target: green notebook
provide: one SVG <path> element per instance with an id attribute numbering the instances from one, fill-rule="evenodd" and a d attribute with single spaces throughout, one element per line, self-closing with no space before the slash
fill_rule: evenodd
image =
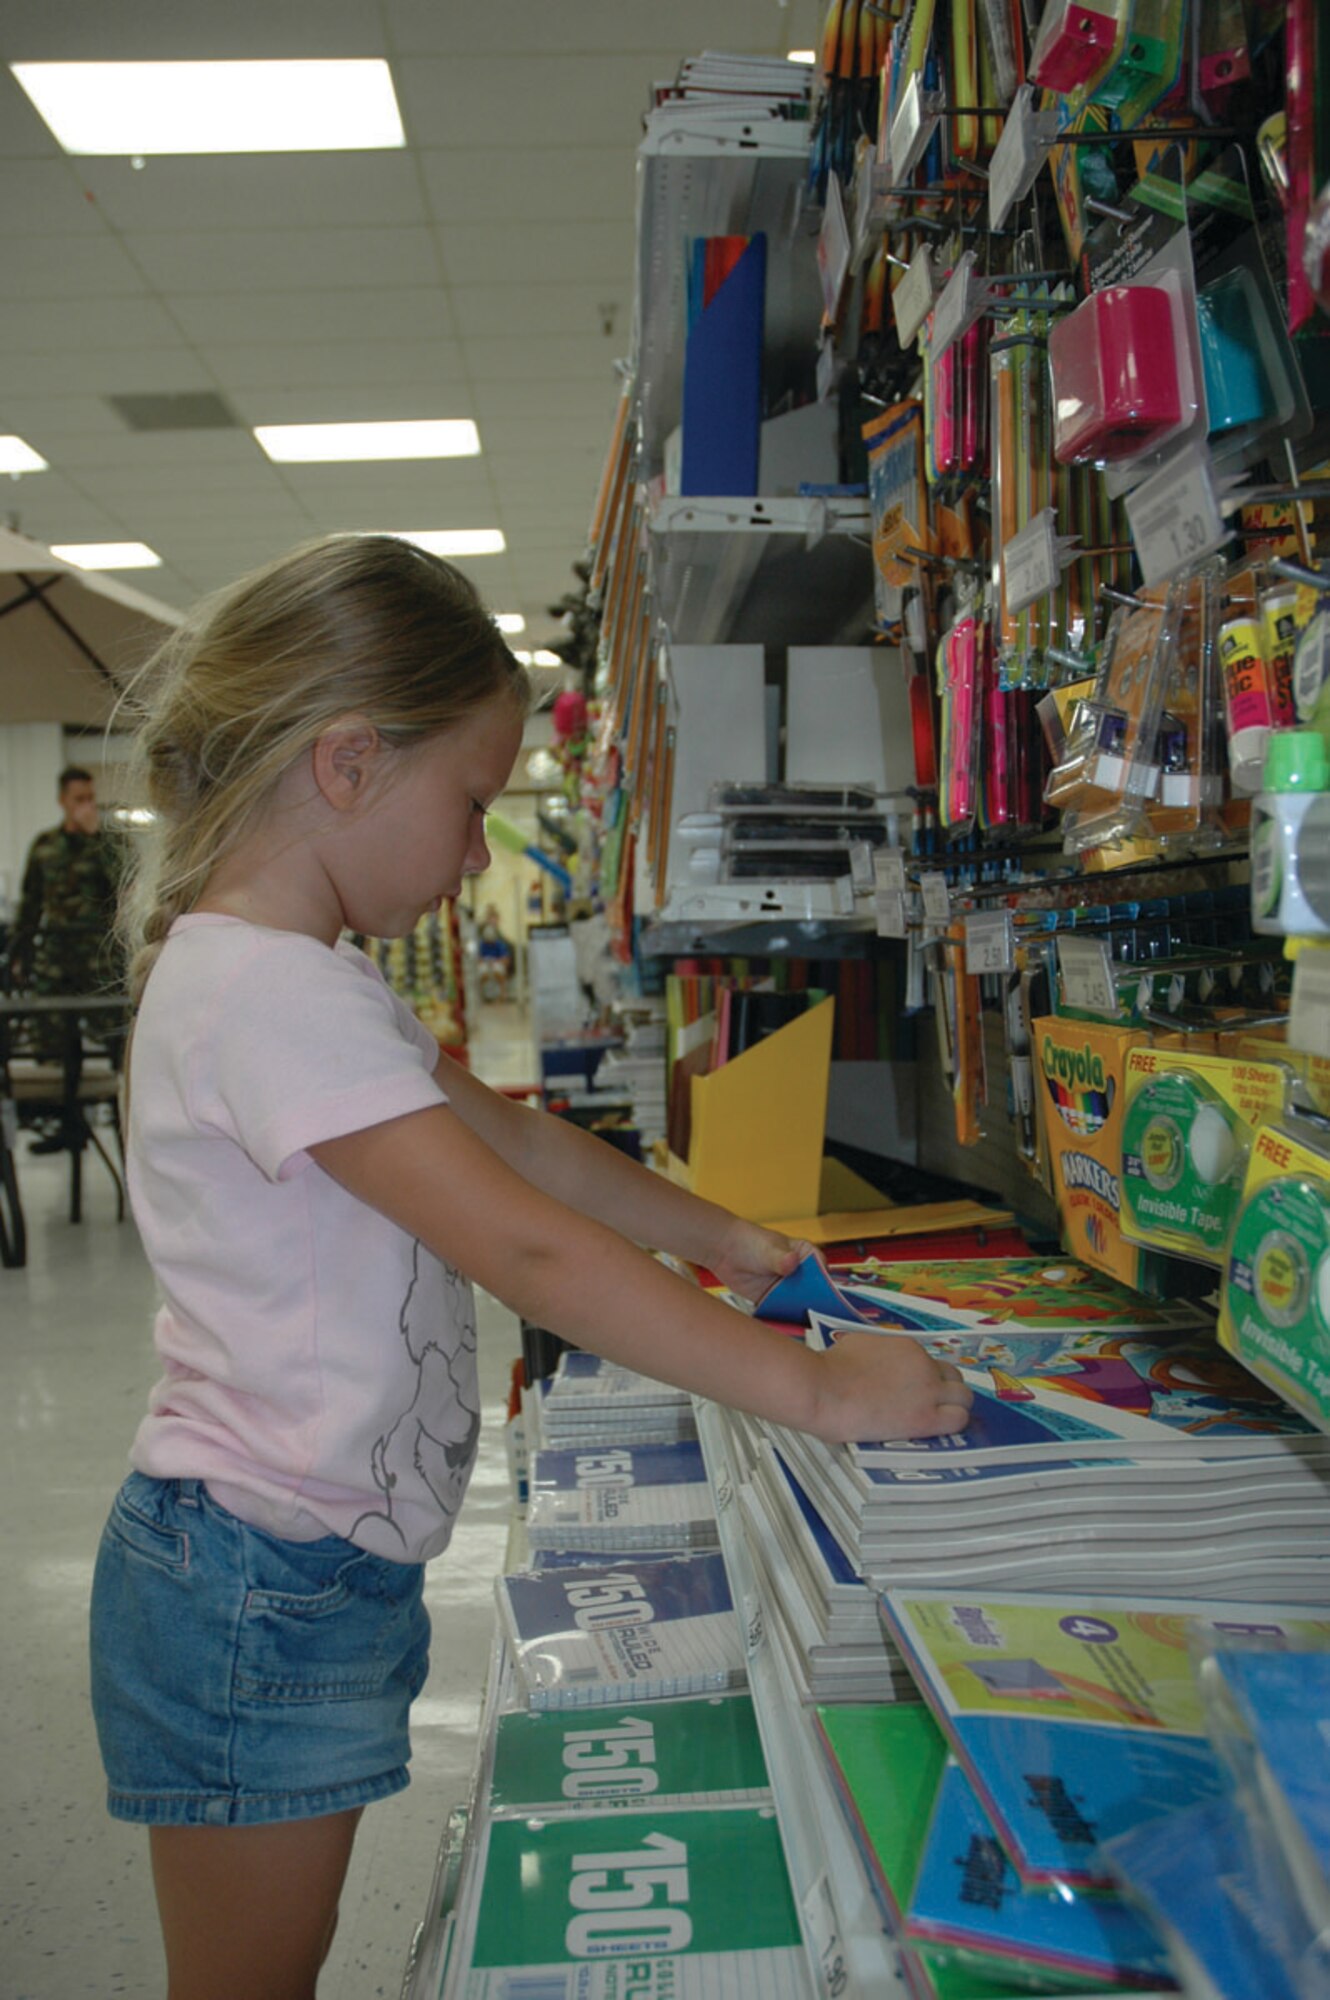
<path id="1" fill-rule="evenodd" d="M 606 1709 L 509 1713 L 498 1718 L 489 1806 L 496 1815 L 666 1802 L 697 1805 L 763 1802 L 769 1795 L 769 1782 L 751 1701 L 745 1694 L 683 1700 L 638 1702 Z"/>
<path id="2" fill-rule="evenodd" d="M 491 1821 L 485 1838 L 474 1939 L 461 1981 L 450 1989 L 470 2000 L 623 2000 L 630 1993 L 648 2000 L 709 2000 L 719 1992 L 760 1995 L 766 2000 L 807 2000 L 810 1972 L 772 1808 L 737 1807 L 706 1811 L 628 1810 Z"/>

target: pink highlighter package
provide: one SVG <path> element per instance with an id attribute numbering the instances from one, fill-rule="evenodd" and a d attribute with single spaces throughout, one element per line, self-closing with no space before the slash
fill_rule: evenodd
<path id="1" fill-rule="evenodd" d="M 1186 345 L 1177 318 L 1179 306 L 1167 282 L 1110 286 L 1092 293 L 1077 310 L 1058 319 L 1050 332 L 1049 350 L 1054 396 L 1054 453 L 1059 462 L 1116 464 L 1156 447 L 1187 424 L 1194 412 Z"/>

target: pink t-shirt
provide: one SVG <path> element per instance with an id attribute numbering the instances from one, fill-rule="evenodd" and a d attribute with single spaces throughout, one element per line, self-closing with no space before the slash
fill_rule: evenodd
<path id="1" fill-rule="evenodd" d="M 154 1477 L 201 1477 L 220 1502 L 252 1524 L 297 1541 L 334 1533 L 393 1560 L 422 1561 L 446 1547 L 469 1477 L 479 1430 L 474 1306 L 469 1281 L 322 1171 L 309 1156 L 310 1145 L 447 1101 L 432 1075 L 439 1047 L 361 952 L 215 914 L 193 914 L 176 921 L 147 984 L 132 1045 L 128 1172 L 133 1211 L 162 1296 L 154 1337 L 164 1368 L 130 1453 L 135 1467 Z"/>

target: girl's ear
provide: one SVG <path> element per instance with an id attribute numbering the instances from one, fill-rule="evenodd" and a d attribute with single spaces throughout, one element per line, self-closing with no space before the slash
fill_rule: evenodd
<path id="1" fill-rule="evenodd" d="M 362 716 L 352 715 L 341 719 L 323 732 L 315 741 L 311 757 L 314 782 L 323 799 L 337 812 L 353 811 L 368 793 L 372 777 L 380 763 L 385 746 L 375 726 Z"/>

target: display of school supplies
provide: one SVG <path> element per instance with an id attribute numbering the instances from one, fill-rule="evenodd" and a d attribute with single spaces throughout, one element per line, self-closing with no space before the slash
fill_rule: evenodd
<path id="1" fill-rule="evenodd" d="M 715 1553 L 653 1562 L 625 1559 L 596 1568 L 584 1565 L 501 1576 L 495 1584 L 499 1608 L 513 1651 L 517 1673 L 532 1708 L 596 1706 L 622 1699 L 641 1700 L 717 1692 L 744 1685 L 745 1676 L 742 1640 L 722 1559 Z"/>
<path id="2" fill-rule="evenodd" d="M 714 1508 L 699 1447 L 691 1440 L 663 1445 L 600 1444 L 583 1449 L 537 1450 L 530 1462 L 527 1532 L 531 1548 L 599 1550 L 715 1547 L 717 1540 Z"/>
<path id="3" fill-rule="evenodd" d="M 1107 1888 L 1113 1879 L 1099 1844 L 1185 1804 L 1213 1799 L 1223 1791 L 1223 1773 L 1206 1737 L 1203 1707 L 1188 1649 L 1191 1634 L 1260 1627 L 1271 1642 L 1294 1646 L 1330 1644 L 1330 1612 L 1318 1619 L 1295 1607 L 1165 1597 L 921 1591 L 888 1591 L 882 1599 L 885 1617 L 955 1755 L 964 1768 L 1023 1882 Z"/>

